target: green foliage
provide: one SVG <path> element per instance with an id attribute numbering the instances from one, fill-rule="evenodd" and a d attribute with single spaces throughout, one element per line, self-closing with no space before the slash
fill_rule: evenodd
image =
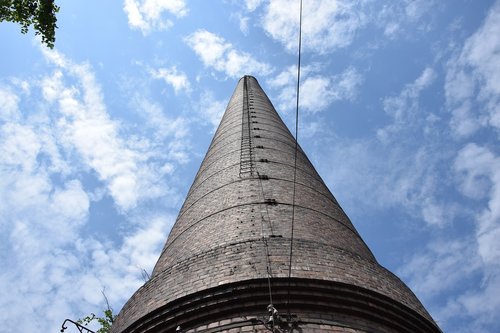
<path id="1" fill-rule="evenodd" d="M 56 23 L 57 21 L 56 14 L 59 10 L 59 8 L 54 2 L 54 0 L 0 0 L 0 22 L 5 21 L 19 23 L 21 26 L 21 32 L 24 34 L 28 32 L 30 26 L 33 26 L 36 35 L 41 35 L 43 44 L 44 42 L 48 47 L 53 48 L 55 40 L 55 30 L 57 27 Z"/>
<path id="2" fill-rule="evenodd" d="M 98 317 L 93 313 L 89 316 L 84 317 L 83 319 L 79 319 L 77 322 L 82 325 L 86 326 L 90 324 L 91 322 L 96 321 L 97 321 L 100 326 L 101 326 L 97 331 L 96 333 L 109 333 L 112 325 L 116 316 L 114 315 L 113 315 L 112 311 L 109 307 L 107 310 L 104 310 L 104 316 L 102 317 Z"/>

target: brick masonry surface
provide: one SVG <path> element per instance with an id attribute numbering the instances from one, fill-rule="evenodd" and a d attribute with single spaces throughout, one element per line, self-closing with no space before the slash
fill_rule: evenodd
<path id="1" fill-rule="evenodd" d="M 113 327 L 113 332 L 120 332 L 139 319 L 181 297 L 226 284 L 271 276 L 284 278 L 288 277 L 292 214 L 294 210 L 294 244 L 291 276 L 297 278 L 335 281 L 374 291 L 405 306 L 435 325 L 432 319 L 412 292 L 394 275 L 379 265 L 299 145 L 295 169 L 295 141 L 254 77 L 244 77 L 239 82 L 183 205 L 149 281 L 134 294 L 121 311 Z M 365 332 L 340 326 L 321 324 L 310 324 L 308 332 Z M 251 326 L 227 329 L 227 332 L 260 332 L 262 328 Z M 293 196 L 295 186 L 295 201 Z"/>

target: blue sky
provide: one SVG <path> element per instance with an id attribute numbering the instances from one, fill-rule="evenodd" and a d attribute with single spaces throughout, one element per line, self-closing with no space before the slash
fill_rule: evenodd
<path id="1" fill-rule="evenodd" d="M 144 281 L 143 271 L 150 273 L 239 77 L 245 74 L 255 75 L 290 128 L 294 126 L 298 1 L 235 1 L 144 0 L 90 1 L 61 1 L 55 50 L 46 49 L 32 33 L 21 35 L 19 25 L 0 23 L 0 242 L 0 319 L 4 332 L 58 331 L 64 318 L 77 318 L 104 308 L 103 289 L 116 312 Z M 445 332 L 500 332 L 500 281 L 500 1 L 378 0 L 304 0 L 303 46 L 299 142 L 382 265 L 399 275 L 415 292 Z"/>

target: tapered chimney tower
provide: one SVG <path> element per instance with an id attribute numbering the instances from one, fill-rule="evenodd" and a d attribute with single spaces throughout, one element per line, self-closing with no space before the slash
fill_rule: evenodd
<path id="1" fill-rule="evenodd" d="M 402 281 L 379 264 L 300 147 L 295 158 L 296 141 L 284 124 L 255 78 L 247 76 L 240 79 L 166 243 L 149 281 L 136 292 L 121 310 L 112 328 L 112 333 L 153 332 L 315 332 L 385 332 L 428 333 L 441 331 L 416 297 Z"/>

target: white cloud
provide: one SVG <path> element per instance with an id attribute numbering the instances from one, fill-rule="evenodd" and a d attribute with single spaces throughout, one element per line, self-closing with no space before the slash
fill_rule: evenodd
<path id="1" fill-rule="evenodd" d="M 363 80 L 361 75 L 354 67 L 349 67 L 339 74 L 328 77 L 317 73 L 322 70 L 317 66 L 312 65 L 301 68 L 300 103 L 300 107 L 306 111 L 314 113 L 324 110 L 333 102 L 343 100 L 351 100 L 356 96 L 357 91 Z M 271 87 L 280 91 L 277 99 L 278 109 L 283 111 L 293 109 L 296 104 L 296 86 L 297 66 L 290 66 L 275 77 L 267 81 Z"/>
<path id="2" fill-rule="evenodd" d="M 397 22 L 392 21 L 387 23 L 384 29 L 384 35 L 385 35 L 390 38 L 394 38 L 400 30 L 401 28 L 400 24 Z"/>
<path id="3" fill-rule="evenodd" d="M 305 50 L 313 50 L 322 53 L 345 47 L 352 43 L 356 33 L 367 21 L 366 16 L 362 9 L 363 1 L 352 1 L 336 0 L 332 1 L 322 0 L 315 0 L 313 1 L 305 1 L 303 5 L 303 25 L 302 29 L 303 37 L 303 46 Z M 267 3 L 262 23 L 264 29 L 272 38 L 282 43 L 286 49 L 292 52 L 296 52 L 298 41 L 299 9 L 299 1 L 275 0 Z"/>
<path id="4" fill-rule="evenodd" d="M 448 62 L 448 68 L 445 85 L 445 90 L 448 108 L 451 110 L 453 117 L 451 125 L 457 135 L 461 137 L 468 137 L 480 128 L 488 125 L 500 129 L 500 84 L 500 60 L 498 56 L 498 49 L 500 45 L 500 38 L 498 32 L 500 28 L 500 2 L 496 2 L 490 11 L 483 25 L 465 43 L 461 51 Z"/>
<path id="5" fill-rule="evenodd" d="M 2 158 L 0 170 L 3 176 L 0 182 L 0 192 L 3 199 L 0 205 L 1 224 L 10 229 L 10 223 L 14 223 L 20 228 L 32 226 L 43 231 L 39 236 L 43 238 L 42 233 L 57 233 L 61 238 L 59 242 L 65 243 L 64 237 L 70 238 L 74 236 L 75 229 L 85 221 L 88 212 L 89 200 L 79 181 L 75 179 L 68 179 L 61 185 L 54 185 L 50 178 L 53 173 L 47 165 L 40 163 L 41 156 L 47 155 L 50 160 L 50 152 L 44 147 L 44 143 L 38 134 L 36 129 L 29 125 L 9 123 L 1 126 L 0 151 Z M 24 245 L 29 246 L 29 242 Z"/>
<path id="6" fill-rule="evenodd" d="M 455 170 L 460 177 L 460 189 L 463 194 L 471 198 L 477 199 L 481 199 L 486 197 L 490 191 L 491 183 L 488 176 L 491 172 L 495 164 L 495 156 L 487 149 L 474 144 L 469 144 L 460 150 L 455 160 L 454 166 Z"/>
<path id="7" fill-rule="evenodd" d="M 83 163 L 94 172 L 104 184 L 120 210 L 127 211 L 133 209 L 142 201 L 163 196 L 171 191 L 164 178 L 166 171 L 171 172 L 173 168 L 172 163 L 186 163 L 189 159 L 189 142 L 186 138 L 188 133 L 186 122 L 183 118 L 172 119 L 166 118 L 160 108 L 154 104 L 141 103 L 147 99 L 136 102 L 134 107 L 138 109 L 154 130 L 154 141 L 134 136 L 124 137 L 119 122 L 112 120 L 107 112 L 100 88 L 89 66 L 73 63 L 54 51 L 44 51 L 47 58 L 60 67 L 54 75 L 43 80 L 43 95 L 47 101 L 52 104 L 61 115 L 56 124 L 59 138 L 65 149 L 76 152 Z M 173 76 L 174 87 L 185 87 L 183 80 Z M 68 84 L 69 79 L 76 79 L 76 84 Z M 164 71 L 159 71 L 157 75 L 163 75 Z M 173 140 L 165 142 L 167 138 Z"/>
<path id="8" fill-rule="evenodd" d="M 16 91 L 19 91 L 23 93 L 24 94 L 29 95 L 31 86 L 29 82 L 28 81 L 19 79 L 14 77 L 9 80 L 16 89 Z"/>
<path id="9" fill-rule="evenodd" d="M 271 65 L 255 60 L 251 54 L 244 52 L 235 49 L 232 44 L 226 41 L 218 35 L 205 30 L 199 30 L 188 36 L 185 40 L 187 44 L 191 47 L 202 61 L 206 67 L 211 67 L 218 71 L 222 72 L 226 75 L 233 78 L 238 78 L 246 74 L 253 75 L 269 75 L 272 71 Z"/>
<path id="10" fill-rule="evenodd" d="M 421 205 L 421 212 L 423 220 L 429 225 L 439 227 L 443 227 L 453 219 L 456 214 L 457 208 L 441 204 L 435 201 L 436 199 L 430 195 L 424 199 Z M 430 192 L 426 194 L 431 194 Z"/>
<path id="11" fill-rule="evenodd" d="M 390 39 L 402 36 L 407 37 L 416 31 L 427 32 L 432 28 L 432 15 L 430 15 L 439 3 L 433 0 L 381 1 L 376 2 L 363 0 L 314 0 L 303 2 L 302 46 L 304 51 L 312 51 L 323 54 L 347 47 L 353 43 L 362 30 L 370 25 L 382 30 L 383 34 Z M 247 12 L 252 12 L 263 4 L 264 13 L 260 23 L 265 32 L 272 38 L 282 44 L 289 52 L 296 53 L 298 47 L 299 1 L 275 0 L 271 1 L 246 1 Z"/>
<path id="12" fill-rule="evenodd" d="M 460 176 L 461 181 L 460 188 L 464 195 L 477 199 L 487 198 L 488 202 L 487 206 L 477 217 L 478 224 L 477 237 L 479 252 L 485 263 L 496 264 L 500 263 L 500 246 L 497 239 L 500 235 L 500 158 L 487 148 L 472 143 L 467 145 L 459 152 L 455 161 L 455 170 Z"/>
<path id="13" fill-rule="evenodd" d="M 255 10 L 260 6 L 263 1 L 264 0 L 245 0 L 246 7 L 249 12 L 250 10 L 250 12 Z"/>
<path id="14" fill-rule="evenodd" d="M 77 280 L 82 295 L 87 295 L 87 302 L 96 305 L 102 303 L 102 296 L 98 293 L 101 288 L 106 287 L 106 294 L 112 304 L 123 304 L 131 294 L 135 291 L 145 282 L 143 272 L 151 272 L 161 250 L 169 230 L 175 221 L 175 217 L 164 212 L 163 216 L 149 216 L 147 225 L 137 228 L 123 238 L 122 246 L 112 248 L 110 244 L 99 242 L 92 238 L 81 240 L 81 252 L 88 257 L 88 261 L 92 263 L 90 269 L 85 272 Z"/>
<path id="15" fill-rule="evenodd" d="M 0 120 L 5 121 L 14 120 L 20 117 L 19 107 L 18 109 L 19 98 L 14 93 L 7 89 L 0 87 Z"/>
<path id="16" fill-rule="evenodd" d="M 500 268 L 498 264 L 498 257 L 495 263 L 485 263 L 478 250 L 477 240 L 473 236 L 463 239 L 438 239 L 417 253 L 407 262 L 401 268 L 398 273 L 409 282 L 410 287 L 423 299 L 424 303 L 433 304 L 430 310 L 444 331 L 463 332 L 488 332 L 487 328 L 496 322 L 498 312 L 500 308 L 500 302 L 498 298 L 500 291 Z M 449 326 L 458 321 L 461 326 Z M 478 278 L 483 280 L 479 283 L 477 282 Z"/>
<path id="17" fill-rule="evenodd" d="M 429 298 L 438 293 L 443 293 L 454 288 L 467 276 L 478 271 L 481 266 L 481 262 L 478 257 L 470 240 L 461 240 L 444 241 L 436 242 L 429 244 L 427 250 L 414 255 L 410 260 L 403 265 L 399 272 L 404 278 L 410 278 L 410 284 L 414 292 L 424 298 Z"/>
<path id="18" fill-rule="evenodd" d="M 479 135 L 476 142 L 466 142 L 462 148 L 454 153 L 454 159 L 450 161 L 452 178 L 458 190 L 464 197 L 465 207 L 460 208 L 461 218 L 456 220 L 468 228 L 474 228 L 466 238 L 458 238 L 452 233 L 446 235 L 447 239 L 437 240 L 412 258 L 401 271 L 410 281 L 410 285 L 418 293 L 424 295 L 424 300 L 434 305 L 437 320 L 448 325 L 459 321 L 462 327 L 442 327 L 446 330 L 457 332 L 485 332 L 497 323 L 497 317 L 500 310 L 500 248 L 498 240 L 500 236 L 500 159 L 496 145 L 486 145 Z M 481 128 L 483 134 L 490 130 L 497 131 L 499 127 L 496 120 L 499 115 L 500 88 L 498 84 L 500 76 L 500 63 L 497 56 L 500 39 L 497 32 L 500 27 L 500 2 L 496 1 L 482 25 L 448 61 L 445 85 L 446 105 L 451 114 L 450 126 L 456 139 L 468 139 Z"/>
<path id="19" fill-rule="evenodd" d="M 329 178 L 327 183 L 335 184 L 336 192 L 342 193 L 346 201 L 357 211 L 361 205 L 375 209 L 397 207 L 404 209 L 405 213 L 414 218 L 425 221 L 428 226 L 443 228 L 449 226 L 461 208 L 450 199 L 440 195 L 442 190 L 448 186 L 446 176 L 449 172 L 450 156 L 454 149 L 439 137 L 438 127 L 442 121 L 434 114 L 434 110 L 426 110 L 420 105 L 421 93 L 432 85 L 437 75 L 431 68 L 425 68 L 415 80 L 405 85 L 398 95 L 382 99 L 383 109 L 389 117 L 389 123 L 374 128 L 377 137 L 371 138 L 350 139 L 335 137 L 320 146 L 327 147 L 328 153 L 322 155 L 328 158 L 321 159 Z M 337 165 L 332 171 L 330 165 Z"/>
<path id="20" fill-rule="evenodd" d="M 463 332 L 474 331 L 483 331 L 497 321 L 497 315 L 500 310 L 500 302 L 498 296 L 500 292 L 500 248 L 498 241 L 500 234 L 500 158 L 495 148 L 476 143 L 467 143 L 457 154 L 453 165 L 458 184 L 458 188 L 463 195 L 474 200 L 475 214 L 475 238 L 474 246 L 477 260 L 482 264 L 481 271 L 482 283 L 460 293 L 449 301 L 442 314 L 444 319 L 455 318 L 457 313 L 469 316 L 470 327 L 463 328 Z M 497 55 L 500 42 L 498 34 L 500 15 L 500 2 L 496 2 L 490 11 L 482 26 L 466 41 L 463 47 L 448 63 L 445 86 L 447 105 L 452 114 L 450 125 L 455 134 L 460 138 L 469 137 L 480 129 L 500 129 L 500 114 L 498 106 L 500 102 L 500 62 Z M 465 274 L 463 279 L 470 278 Z"/>
<path id="21" fill-rule="evenodd" d="M 52 74 L 31 81 L 30 96 L 16 83 L 1 86 L 2 116 L 0 123 L 0 217 L 0 249 L 2 270 L 0 274 L 0 319 L 6 332 L 27 331 L 57 331 L 65 317 L 76 319 L 92 311 L 100 311 L 105 306 L 100 290 L 104 289 L 112 304 L 121 305 L 143 282 L 141 270 L 151 271 L 166 236 L 175 219 L 163 208 L 158 208 L 154 214 L 143 210 L 141 204 L 152 198 L 168 197 L 172 202 L 178 199 L 163 177 L 174 171 L 180 148 L 159 150 L 158 145 L 176 145 L 189 133 L 187 125 L 182 118 L 169 119 L 160 111 L 148 114 L 162 131 L 162 135 L 142 137 L 128 133 L 124 136 L 122 125 L 108 114 L 103 94 L 90 66 L 75 63 L 57 52 L 44 50 L 44 56 L 56 68 Z M 93 200 L 101 200 L 103 196 L 89 193 L 104 188 L 110 194 L 119 210 L 126 213 L 107 223 L 121 224 L 127 235 L 121 239 L 118 231 L 113 237 L 118 243 L 107 241 L 105 234 L 96 235 L 93 223 L 101 223 L 89 220 Z M 86 181 L 90 177 L 96 177 L 91 182 L 98 183 L 96 190 Z M 34 315 L 30 320 L 23 320 L 22 314 L 28 312 Z M 31 98 L 36 99 L 36 104 L 29 103 Z"/>
<path id="22" fill-rule="evenodd" d="M 498 241 L 500 233 L 500 158 L 491 149 L 470 142 L 458 152 L 453 164 L 454 171 L 461 193 L 474 201 L 474 211 L 472 221 L 475 228 L 474 232 L 464 238 L 456 238 L 452 235 L 448 235 L 446 240 L 438 239 L 423 250 L 413 256 L 400 271 L 410 282 L 410 286 L 428 302 L 433 301 L 438 322 L 451 323 L 451 319 L 464 318 L 468 324 L 462 327 L 449 327 L 449 331 L 460 332 L 483 331 L 497 321 L 497 315 L 500 310 L 500 302 L 498 296 L 500 292 L 500 246 Z M 441 299 L 442 295 L 448 295 L 444 305 Z M 481 283 L 476 282 L 480 279 Z"/>
<path id="23" fill-rule="evenodd" d="M 2 128 L 2 142 L 1 153 L 3 164 L 6 166 L 13 166 L 11 167 L 20 166 L 24 170 L 31 170 L 37 162 L 37 155 L 40 149 L 40 142 L 37 140 L 36 135 L 30 127 L 26 126 L 22 126 L 15 123 L 6 123 Z"/>
<path id="24" fill-rule="evenodd" d="M 185 118 L 181 117 L 171 118 L 167 116 L 159 104 L 151 101 L 140 95 L 136 95 L 133 99 L 133 105 L 136 110 L 144 120 L 147 126 L 153 131 L 156 143 L 146 143 L 147 150 L 158 148 L 166 155 L 167 159 L 178 164 L 184 164 L 190 161 L 190 155 L 191 145 L 188 137 L 189 133 L 189 121 Z M 163 165 L 159 170 L 171 170 L 170 166 L 165 169 Z M 164 143 L 166 138 L 170 138 L 169 143 Z M 160 144 L 160 148 L 155 146 Z"/>
<path id="25" fill-rule="evenodd" d="M 407 38 L 417 32 L 422 32 L 427 33 L 432 27 L 433 12 L 439 11 L 439 3 L 434 0 L 407 0 L 405 1 L 386 1 L 381 7 L 381 9 L 377 9 L 376 20 L 374 21 L 375 25 L 383 29 L 384 35 L 390 39 L 394 39 L 399 37 L 403 38 Z"/>
<path id="26" fill-rule="evenodd" d="M 436 74 L 432 68 L 425 68 L 419 77 L 413 82 L 405 86 L 398 96 L 390 97 L 383 99 L 384 111 L 392 118 L 392 122 L 388 125 L 377 130 L 377 137 L 383 142 L 389 141 L 391 136 L 393 136 L 405 128 L 410 124 L 414 123 L 419 119 L 425 119 L 424 127 L 430 120 L 432 123 L 432 118 L 423 118 L 421 112 L 419 104 L 419 98 L 422 91 L 430 86 L 434 81 L 436 77 Z"/>
<path id="27" fill-rule="evenodd" d="M 128 17 L 128 21 L 131 28 L 141 30 L 143 34 L 147 34 L 154 30 L 163 30 L 172 26 L 173 22 L 165 17 L 164 13 L 169 13 L 177 17 L 182 17 L 186 15 L 188 11 L 186 7 L 186 0 L 124 0 L 124 10 Z"/>
<path id="28" fill-rule="evenodd" d="M 44 79 L 44 95 L 48 102 L 55 103 L 62 116 L 57 123 L 64 144 L 74 147 L 88 166 L 96 171 L 100 179 L 106 183 L 109 191 L 118 206 L 125 210 L 135 207 L 139 196 L 138 188 L 140 181 L 137 176 L 139 165 L 142 161 L 139 153 L 129 149 L 124 141 L 120 138 L 118 125 L 110 119 L 103 101 L 99 85 L 96 82 L 93 74 L 88 65 L 73 64 L 61 55 L 54 52 L 46 51 L 49 59 L 57 59 L 53 62 L 62 69 L 67 71 L 77 79 L 80 90 L 73 86 L 67 87 L 63 83 L 64 77 L 61 71 L 57 72 L 54 76 Z"/>
<path id="29" fill-rule="evenodd" d="M 2 261 L 4 269 L 0 275 L 0 291 L 3 296 L 0 301 L 3 310 L 0 317 L 4 322 L 5 332 L 43 330 L 54 331 L 60 328 L 63 319 L 67 317 L 75 319 L 90 312 L 99 311 L 105 306 L 100 291 L 104 289 L 111 303 L 121 305 L 144 281 L 141 277 L 142 270 L 151 272 L 167 234 L 174 220 L 174 216 L 152 217 L 147 226 L 136 229 L 123 239 L 123 245 L 113 248 L 110 243 L 104 243 L 78 232 L 73 227 L 73 234 L 68 235 L 52 229 L 48 229 L 36 222 L 50 217 L 61 218 L 60 212 L 54 210 L 52 215 L 33 216 L 42 210 L 36 210 L 22 222 L 12 223 L 10 233 L 2 235 L 2 250 L 8 250 L 10 258 L 8 262 Z M 25 310 L 33 314 L 32 320 L 24 321 L 19 316 Z M 73 214 L 66 216 L 65 223 L 70 223 L 79 216 Z M 53 206 L 38 207 L 46 212 L 51 211 Z M 70 203 L 71 199 L 66 198 L 59 204 Z"/>
<path id="30" fill-rule="evenodd" d="M 481 286 L 482 288 L 478 291 L 474 291 L 466 293 L 458 298 L 456 302 L 461 305 L 466 314 L 471 318 L 472 318 L 470 328 L 466 327 L 462 329 L 464 333 L 473 331 L 478 332 L 482 331 L 486 332 L 485 327 L 488 327 L 497 322 L 499 309 L 500 311 L 500 299 L 498 296 L 500 293 L 500 272 L 497 271 L 484 279 L 488 282 Z M 450 315 L 450 319 L 455 316 Z"/>
<path id="31" fill-rule="evenodd" d="M 409 0 L 411 1 L 406 1 L 405 12 L 408 18 L 409 17 L 413 21 L 417 20 L 430 10 L 433 6 L 435 1 L 431 0 Z"/>
<path id="32" fill-rule="evenodd" d="M 167 231 L 173 226 L 174 216 L 168 216 L 168 218 L 162 217 L 155 217 L 147 227 L 140 229 L 124 239 L 124 247 L 121 248 L 122 256 L 127 257 L 129 261 L 140 267 L 151 271 L 158 258 L 158 254 L 164 244 L 167 235 Z"/>
<path id="33" fill-rule="evenodd" d="M 215 131 L 221 120 L 223 114 L 224 114 L 227 103 L 227 101 L 217 100 L 214 96 L 213 92 L 209 91 L 205 91 L 200 97 L 200 101 L 204 101 L 201 103 L 199 103 L 198 107 L 199 111 L 202 121 L 206 122 L 206 121 L 210 122 L 213 127 L 214 131 Z"/>
<path id="34" fill-rule="evenodd" d="M 5 123 L 0 129 L 0 153 L 2 157 L 0 161 L 0 196 L 3 198 L 0 203 L 0 251 L 7 255 L 1 257 L 2 272 L 0 276 L 0 305 L 3 309 L 0 318 L 4 324 L 4 330 L 8 332 L 42 330 L 55 330 L 61 321 L 60 314 L 69 312 L 69 302 L 65 300 L 64 291 L 69 292 L 73 285 L 67 275 L 70 269 L 78 268 L 73 254 L 66 251 L 78 237 L 78 232 L 88 219 L 89 200 L 80 181 L 74 177 L 61 177 L 62 181 L 56 184 L 51 178 L 57 175 L 58 168 L 51 165 L 52 158 L 59 165 L 58 155 L 53 152 L 50 142 L 56 139 L 43 133 L 50 129 L 44 122 L 29 123 L 17 118 L 16 122 Z M 38 315 L 34 316 L 33 320 L 25 321 L 17 317 L 24 311 L 44 316 L 43 322 L 37 321 Z"/>
<path id="35" fill-rule="evenodd" d="M 442 163 L 446 162 L 446 147 L 442 147 L 441 155 L 435 153 L 435 147 L 425 145 L 417 147 L 409 145 L 404 137 L 397 136 L 391 138 L 391 144 L 384 144 L 377 140 L 364 139 L 356 140 L 348 140 L 336 137 L 333 141 L 321 145 L 328 147 L 320 161 L 320 168 L 324 168 L 325 180 L 327 184 L 333 184 L 335 192 L 343 197 L 347 210 L 359 211 L 366 207 L 370 209 L 400 208 L 409 216 L 425 221 L 429 226 L 441 228 L 450 225 L 457 213 L 458 207 L 449 201 L 440 199 L 438 190 L 443 186 L 441 172 Z M 413 223 L 411 218 L 407 220 L 409 224 Z M 331 165 L 336 165 L 332 170 Z"/>
<path id="36" fill-rule="evenodd" d="M 186 92 L 190 92 L 191 86 L 188 78 L 186 74 L 177 70 L 176 66 L 169 68 L 161 68 L 154 70 L 150 70 L 152 77 L 156 79 L 161 79 L 165 81 L 165 82 L 173 87 L 176 94 L 182 91 Z"/>
<path id="37" fill-rule="evenodd" d="M 239 26 L 240 30 L 244 35 L 248 35 L 250 29 L 249 26 L 250 17 L 248 16 L 243 15 L 240 13 L 236 13 L 231 16 L 239 22 Z"/>
<path id="38" fill-rule="evenodd" d="M 477 324 L 478 314 L 471 316 L 472 312 L 469 299 L 481 294 L 485 290 L 479 285 L 471 285 L 475 275 L 480 274 L 483 267 L 480 258 L 475 250 L 474 240 L 470 238 L 464 239 L 441 239 L 434 241 L 414 255 L 399 269 L 398 273 L 420 297 L 424 303 L 433 304 L 429 309 L 433 314 L 435 319 L 444 331 L 462 332 L 481 331 L 481 327 Z M 465 318 L 468 325 L 460 327 L 447 327 L 452 319 Z M 455 296 L 447 297 L 444 301 L 436 299 L 441 295 L 448 295 L 448 293 Z"/>
<path id="39" fill-rule="evenodd" d="M 487 116 L 482 115 L 475 115 L 473 110 L 471 101 L 464 101 L 463 103 L 452 110 L 452 117 L 450 121 L 450 126 L 454 133 L 459 137 L 467 137 L 471 135 L 475 132 L 482 127 L 486 126 L 488 122 Z"/>

